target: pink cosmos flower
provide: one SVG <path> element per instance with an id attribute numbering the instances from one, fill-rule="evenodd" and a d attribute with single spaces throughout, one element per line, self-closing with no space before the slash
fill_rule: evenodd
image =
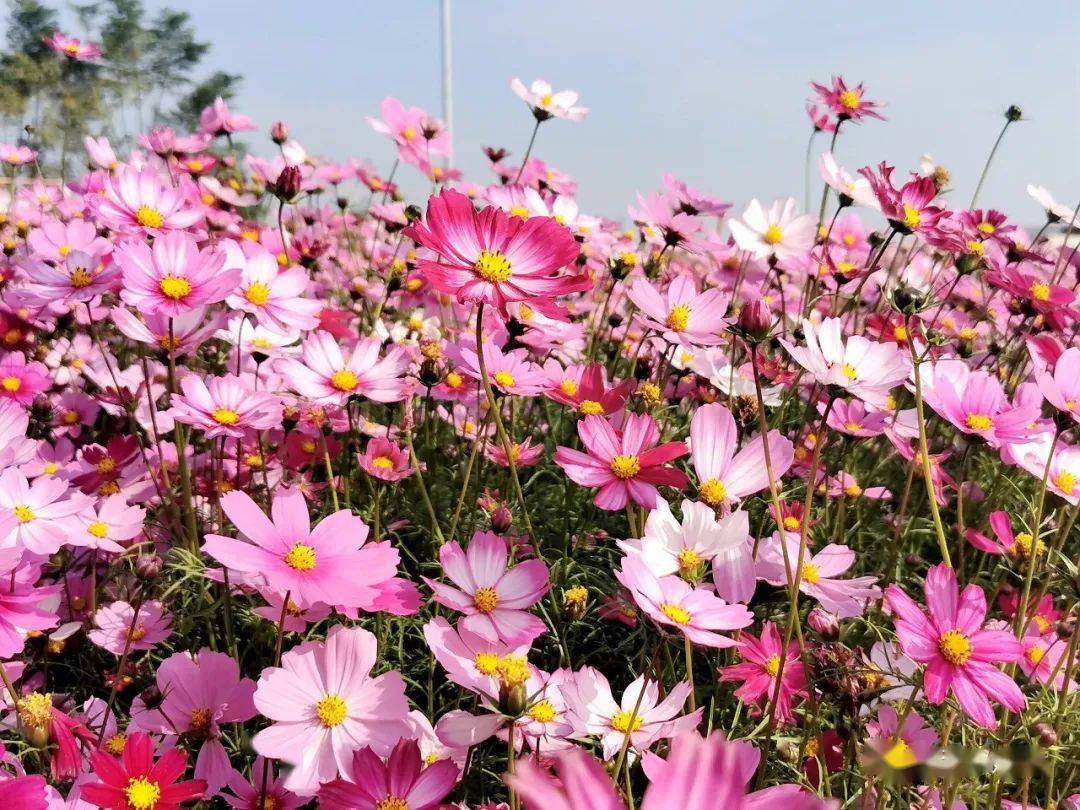
<path id="1" fill-rule="evenodd" d="M 1040 554 L 1045 551 L 1045 544 L 1041 539 L 1037 540 L 1027 531 L 1014 533 L 1011 523 L 1011 518 L 1008 512 L 997 510 L 989 515 L 988 522 L 996 538 L 992 540 L 974 528 L 968 528 L 964 536 L 973 546 L 989 554 L 997 556 L 1006 555 L 1026 559 L 1034 553 Z"/>
<path id="2" fill-rule="evenodd" d="M 1043 636 L 1036 631 L 1027 633 L 1022 640 L 1023 656 L 1020 661 L 1020 668 L 1030 680 L 1043 684 L 1059 692 L 1068 688 L 1070 692 L 1078 686 L 1074 680 L 1066 677 L 1066 668 L 1069 643 L 1067 639 L 1051 636 Z"/>
<path id="3" fill-rule="evenodd" d="M 49 388 L 51 383 L 47 368 L 44 364 L 34 361 L 27 363 L 25 356 L 20 352 L 8 352 L 0 360 L 0 402 L 8 399 L 28 408 L 38 395 Z"/>
<path id="4" fill-rule="evenodd" d="M 318 324 L 318 314 L 322 307 L 322 302 L 301 297 L 309 285 L 308 271 L 301 267 L 292 267 L 282 270 L 276 258 L 267 250 L 260 248 L 244 251 L 234 242 L 225 242 L 226 267 L 242 269 L 237 289 L 225 299 L 230 308 L 251 313 L 259 323 L 274 327 L 280 331 L 314 329 Z"/>
<path id="5" fill-rule="evenodd" d="M 267 602 L 267 606 L 255 608 L 252 612 L 276 624 L 281 623 L 286 632 L 301 633 L 305 632 L 310 624 L 316 623 L 327 617 L 333 612 L 330 606 L 320 603 L 314 603 L 309 606 L 302 607 L 295 602 L 291 598 L 286 602 L 284 595 L 271 588 L 260 588 L 260 594 Z"/>
<path id="6" fill-rule="evenodd" d="M 377 585 L 394 577 L 400 554 L 387 543 L 367 543 L 368 526 L 348 510 L 335 511 L 311 529 L 307 504 L 300 489 L 280 489 L 275 494 L 269 519 L 246 493 L 232 491 L 221 498 L 221 507 L 244 539 L 206 534 L 203 551 L 230 569 L 250 574 L 261 574 L 272 588 L 290 594 L 293 601 L 303 606 L 319 602 L 329 605 L 361 606 L 378 595 Z"/>
<path id="7" fill-rule="evenodd" d="M 250 678 L 241 678 L 238 663 L 227 654 L 203 648 L 196 654 L 178 652 L 168 657 L 157 667 L 156 684 L 164 699 L 159 708 L 150 709 L 137 698 L 132 708 L 132 724 L 141 730 L 168 736 L 188 735 L 189 739 L 201 742 L 193 776 L 206 782 L 206 798 L 216 795 L 228 781 L 232 772 L 228 754 L 221 742 L 222 726 L 227 723 L 244 723 L 256 714 L 252 698 L 256 685 Z"/>
<path id="8" fill-rule="evenodd" d="M 938 734 L 933 728 L 925 725 L 923 719 L 915 712 L 908 713 L 901 725 L 896 709 L 887 704 L 882 704 L 878 709 L 876 720 L 867 723 L 868 741 L 870 745 L 881 757 L 883 761 L 893 769 L 904 769 L 926 761 L 938 743 Z"/>
<path id="9" fill-rule="evenodd" d="M 765 622 L 760 638 L 748 633 L 741 634 L 738 649 L 743 662 L 722 668 L 719 673 L 721 682 L 741 682 L 741 686 L 734 693 L 739 700 L 765 708 L 776 690 L 776 680 L 780 672 L 781 656 L 785 659 L 781 683 L 776 706 L 776 717 L 782 724 L 794 721 L 793 708 L 796 698 L 807 695 L 807 681 L 805 668 L 800 658 L 797 644 L 793 642 L 784 650 L 781 636 L 773 622 Z"/>
<path id="10" fill-rule="evenodd" d="M 42 261 L 33 262 L 24 267 L 31 284 L 21 292 L 36 303 L 51 304 L 55 302 L 78 303 L 87 302 L 105 293 L 113 291 L 120 278 L 119 268 L 96 255 L 73 251 L 64 258 L 53 263 Z"/>
<path id="11" fill-rule="evenodd" d="M 658 684 L 639 675 L 624 691 L 619 702 L 615 701 L 607 678 L 593 667 L 584 667 L 560 688 L 575 735 L 599 737 L 604 760 L 611 760 L 620 752 L 629 736 L 629 749 L 642 753 L 657 742 L 696 728 L 703 712 L 700 708 L 687 715 L 679 715 L 691 690 L 685 679 L 672 686 L 661 701 Z"/>
<path id="12" fill-rule="evenodd" d="M 523 396 L 533 396 L 543 391 L 546 386 L 546 380 L 539 366 L 528 360 L 529 351 L 523 348 L 504 352 L 488 341 L 482 345 L 485 366 L 491 385 L 497 390 L 505 394 Z M 475 351 L 469 348 L 461 347 L 460 352 L 461 364 L 457 370 L 476 380 L 481 380 L 479 360 Z"/>
<path id="13" fill-rule="evenodd" d="M 0 541 L 0 547 L 16 546 L 38 555 L 47 556 L 54 553 L 67 542 L 68 536 L 77 530 L 79 523 L 75 516 L 89 509 L 92 503 L 91 499 L 77 491 L 72 491 L 65 480 L 51 476 L 41 476 L 30 483 L 18 469 L 9 467 L 0 474 L 0 514 L 5 517 L 4 526 L 8 530 Z"/>
<path id="14" fill-rule="evenodd" d="M 593 501 L 601 509 L 622 510 L 630 500 L 651 509 L 659 500 L 658 484 L 682 489 L 687 483 L 686 475 L 680 470 L 663 465 L 686 454 L 688 449 L 683 442 L 669 442 L 658 445 L 659 431 L 653 418 L 647 414 L 628 414 L 620 433 L 602 416 L 587 416 L 577 424 L 577 432 L 588 453 L 561 446 L 556 449 L 555 461 L 575 483 L 588 487 L 600 487 Z"/>
<path id="15" fill-rule="evenodd" d="M 521 442 L 509 441 L 509 459 L 512 459 L 517 468 L 529 467 L 538 464 L 544 455 L 545 449 L 543 443 L 534 445 L 531 437 L 527 437 Z M 487 443 L 484 447 L 484 454 L 486 458 L 502 467 L 509 467 L 507 451 L 500 444 Z"/>
<path id="16" fill-rule="evenodd" d="M 593 415 L 610 416 L 623 408 L 632 383 L 632 380 L 624 380 L 610 387 L 606 383 L 606 373 L 603 364 L 571 365 L 564 368 L 557 360 L 549 359 L 543 368 L 551 386 L 545 393 L 550 399 L 573 408 L 583 415 Z"/>
<path id="17" fill-rule="evenodd" d="M 401 674 L 391 671 L 372 678 L 370 673 L 377 660 L 377 640 L 364 628 L 337 626 L 330 629 L 325 642 L 305 642 L 283 654 L 280 667 L 265 668 L 258 682 L 253 702 L 260 713 L 272 721 L 272 725 L 257 733 L 251 742 L 258 753 L 265 757 L 279 759 L 293 766 L 283 785 L 300 796 L 311 796 L 321 784 L 352 774 L 352 752 L 367 745 L 380 755 L 389 754 L 393 746 L 407 733 L 408 703 Z"/>
<path id="18" fill-rule="evenodd" d="M 146 510 L 139 506 L 128 504 L 125 496 L 117 494 L 103 499 L 94 506 L 76 515 L 78 529 L 72 532 L 65 540 L 67 545 L 117 553 L 122 553 L 126 550 L 124 545 L 143 533 Z"/>
<path id="19" fill-rule="evenodd" d="M 1037 435 L 1035 440 L 1025 444 L 1016 446 L 1015 452 L 1019 466 L 1039 481 L 1045 477 L 1048 490 L 1059 496 L 1074 506 L 1080 503 L 1080 445 L 1073 445 L 1060 441 L 1051 448 L 1052 440 L 1052 430 Z"/>
<path id="20" fill-rule="evenodd" d="M 58 31 L 49 36 L 43 38 L 43 42 L 54 51 L 73 61 L 85 62 L 94 61 L 102 56 L 103 52 L 98 45 L 81 41 L 79 38 L 68 36 Z"/>
<path id="21" fill-rule="evenodd" d="M 1044 368 L 1037 361 L 1034 372 L 1040 391 L 1048 402 L 1065 415 L 1070 416 L 1074 422 L 1080 423 L 1080 347 L 1073 346 L 1065 350 L 1058 358 L 1052 370 Z"/>
<path id="22" fill-rule="evenodd" d="M 36 160 L 38 152 L 25 145 L 17 145 L 5 143 L 0 143 L 0 162 L 7 164 L 8 166 L 15 167 L 26 165 L 32 163 Z"/>
<path id="23" fill-rule="evenodd" d="M 1016 683 L 994 665 L 1018 662 L 1024 653 L 1020 642 L 1007 630 L 983 630 L 987 609 L 985 594 L 979 586 L 972 584 L 959 591 L 955 570 L 944 564 L 939 564 L 928 571 L 925 579 L 926 613 L 897 585 L 890 585 L 886 591 L 886 601 L 896 617 L 896 628 L 900 644 L 905 654 L 926 667 L 923 684 L 927 699 L 934 705 L 942 703 L 950 691 L 966 715 L 975 723 L 985 728 L 994 729 L 998 725 L 990 700 L 1000 703 L 1012 711 L 1019 711 L 1026 707 L 1026 700 Z"/>
<path id="24" fill-rule="evenodd" d="M 846 400 L 836 399 L 827 418 L 827 425 L 833 429 L 850 436 L 864 438 L 880 435 L 897 419 L 894 414 L 884 409 L 868 408 L 865 403 L 858 399 Z M 825 408 L 824 403 L 818 403 L 819 413 L 823 413 Z"/>
<path id="25" fill-rule="evenodd" d="M 83 763 L 83 754 L 81 748 L 94 741 L 94 737 L 84 723 L 63 711 L 55 705 L 51 694 L 34 691 L 20 698 L 17 707 L 18 721 L 27 737 L 44 740 L 50 762 L 50 772 L 53 779 L 59 781 L 73 779 L 81 770 Z"/>
<path id="26" fill-rule="evenodd" d="M 199 131 L 205 135 L 218 136 L 240 132 L 254 130 L 254 125 L 248 116 L 232 114 L 223 98 L 218 96 L 212 104 L 202 110 L 199 121 Z"/>
<path id="27" fill-rule="evenodd" d="M 737 642 L 719 633 L 745 628 L 753 623 L 753 615 L 743 604 L 728 604 L 706 587 L 694 587 L 678 576 L 657 576 L 650 571 L 640 556 L 629 556 L 622 559 L 621 569 L 615 570 L 615 577 L 630 593 L 638 607 L 663 628 L 683 635 L 693 643 L 704 647 L 721 648 L 736 646 Z"/>
<path id="28" fill-rule="evenodd" d="M 49 810 L 50 800 L 47 791 L 47 784 L 43 776 L 35 775 L 27 776 L 23 775 L 4 779 L 0 783 L 0 801 L 5 807 L 18 808 L 25 810 Z"/>
<path id="29" fill-rule="evenodd" d="M 479 695 L 492 705 L 497 703 L 504 672 L 525 661 L 529 643 L 509 645 L 500 640 L 488 640 L 463 626 L 453 627 L 445 618 L 437 616 L 424 625 L 423 630 L 425 641 L 436 659 L 452 682 Z"/>
<path id="30" fill-rule="evenodd" d="M 527 88 L 518 77 L 511 79 L 510 87 L 516 95 L 527 103 L 538 121 L 543 121 L 553 117 L 573 121 L 580 121 L 588 114 L 589 108 L 577 104 L 579 94 L 572 90 L 553 92 L 552 85 L 541 79 L 534 80 Z"/>
<path id="31" fill-rule="evenodd" d="M 869 182 L 884 216 L 897 231 L 903 234 L 915 233 L 934 236 L 938 222 L 946 213 L 945 208 L 931 204 L 939 193 L 933 178 L 913 173 L 908 181 L 899 190 L 893 185 L 892 176 L 894 168 L 882 161 L 876 174 L 870 167 L 865 167 L 858 172 Z"/>
<path id="32" fill-rule="evenodd" d="M 881 591 L 874 584 L 878 578 L 869 576 L 840 579 L 839 575 L 851 568 L 856 560 L 855 552 L 845 545 L 829 544 L 815 554 L 805 554 L 799 591 L 818 600 L 825 609 L 845 619 L 864 614 L 867 603 L 880 599 Z M 791 586 L 781 542 L 787 542 L 787 557 L 793 569 L 799 558 L 799 536 L 794 534 L 776 532 L 759 547 L 756 570 L 757 576 L 774 585 Z"/>
<path id="33" fill-rule="evenodd" d="M 764 461 L 764 449 L 762 437 L 758 434 L 737 452 L 738 431 L 734 418 L 726 406 L 717 403 L 701 406 L 692 416 L 690 431 L 690 451 L 698 483 L 699 498 L 711 507 L 720 508 L 743 499 L 768 487 L 768 476 Z M 790 440 L 773 429 L 767 437 L 773 475 L 777 482 L 789 471 L 794 459 L 794 448 Z"/>
<path id="34" fill-rule="evenodd" d="M 119 162 L 108 138 L 103 136 L 96 138 L 92 136 L 84 136 L 83 142 L 90 164 L 97 168 L 111 171 L 117 168 Z"/>
<path id="35" fill-rule="evenodd" d="M 207 316 L 206 307 L 197 307 L 173 317 L 158 310 L 145 311 L 136 316 L 124 307 L 114 307 L 110 313 L 111 319 L 121 333 L 132 340 L 153 346 L 166 353 L 171 351 L 175 357 L 182 357 L 193 352 L 219 328 L 222 319 L 216 315 Z"/>
<path id="36" fill-rule="evenodd" d="M 124 651 L 149 650 L 171 635 L 172 618 L 161 603 L 155 600 L 149 600 L 142 603 L 136 616 L 134 607 L 125 601 L 115 601 L 98 609 L 93 618 L 95 629 L 89 631 L 88 638 L 96 645 L 118 656 L 122 655 Z"/>
<path id="37" fill-rule="evenodd" d="M 646 520 L 643 537 L 639 540 L 618 541 L 618 545 L 628 554 L 640 557 L 650 572 L 659 577 L 676 574 L 691 582 L 696 582 L 705 574 L 707 565 L 712 565 L 715 586 L 721 598 L 729 602 L 749 602 L 755 588 L 754 568 L 747 512 L 740 510 L 717 520 L 714 510 L 705 504 L 684 500 L 682 504 L 682 521 L 676 520 L 665 500 L 661 499 Z"/>
<path id="38" fill-rule="evenodd" d="M 1006 292 L 1027 311 L 1044 315 L 1053 324 L 1062 325 L 1080 317 L 1080 312 L 1072 306 L 1076 299 L 1076 293 L 1069 287 L 1051 283 L 1047 275 L 1027 273 L 1009 266 L 1005 266 L 1001 270 L 987 273 L 985 277 L 986 281 Z"/>
<path id="39" fill-rule="evenodd" d="M 785 339 L 779 340 L 789 354 L 821 384 L 835 386 L 852 394 L 875 406 L 884 407 L 890 390 L 910 375 L 910 363 L 894 344 L 876 343 L 856 334 L 844 339 L 841 318 L 826 318 L 817 326 L 807 320 L 802 321 L 806 347 L 797 347 Z"/>
<path id="40" fill-rule="evenodd" d="M 252 376 L 240 377 L 229 375 L 208 378 L 206 382 L 200 374 L 192 373 L 184 376 L 179 383 L 184 394 L 172 396 L 169 414 L 178 422 L 191 425 L 203 431 L 207 438 L 227 437 L 240 439 L 251 431 L 263 431 L 280 427 L 283 409 L 280 398 L 268 392 L 255 390 Z"/>
<path id="41" fill-rule="evenodd" d="M 444 573 L 457 588 L 426 577 L 422 578 L 433 591 L 437 602 L 465 614 L 460 626 L 490 641 L 500 640 L 510 645 L 527 644 L 546 629 L 544 621 L 526 611 L 547 592 L 549 585 L 547 567 L 542 560 L 528 560 L 508 568 L 508 550 L 504 538 L 489 532 L 476 532 L 465 552 L 457 541 L 448 542 L 439 548 L 440 563 Z"/>
<path id="42" fill-rule="evenodd" d="M 652 244 L 660 244 L 666 247 L 680 246 L 688 250 L 696 249 L 694 238 L 704 225 L 700 219 L 681 210 L 681 204 L 677 204 L 674 198 L 665 194 L 653 192 L 645 196 L 637 194 L 637 206 L 628 206 L 628 212 L 641 229 L 645 238 Z"/>
<path id="43" fill-rule="evenodd" d="M 1015 406 L 1011 405 L 997 377 L 985 371 L 973 371 L 967 363 L 959 359 L 943 359 L 934 364 L 921 365 L 924 400 L 934 411 L 947 420 L 962 433 L 978 435 L 995 448 L 1003 443 L 1022 442 L 1034 432 L 1030 426 L 1039 417 L 1041 402 L 1028 404 L 1018 401 Z"/>
<path id="44" fill-rule="evenodd" d="M 189 228 L 203 218 L 202 210 L 189 206 L 184 194 L 161 177 L 150 167 L 139 169 L 129 166 L 122 166 L 105 178 L 103 195 L 97 205 L 97 213 L 102 222 L 110 228 L 119 232 L 156 236 L 166 232 Z"/>
<path id="45" fill-rule="evenodd" d="M 59 620 L 56 605 L 60 595 L 57 587 L 39 587 L 37 583 L 39 576 L 39 568 L 25 563 L 12 571 L 19 559 L 10 552 L 0 552 L 0 640 L 0 657 L 10 658 L 23 652 L 27 632 L 42 631 L 56 626 Z"/>
<path id="46" fill-rule="evenodd" d="M 696 345 L 716 345 L 724 340 L 724 317 L 730 300 L 728 295 L 715 288 L 699 293 L 696 280 L 690 274 L 680 273 L 668 285 L 663 297 L 645 277 L 636 279 L 627 294 L 630 299 L 641 311 L 644 325 L 661 333 L 669 343 L 688 343 Z"/>
<path id="47" fill-rule="evenodd" d="M 569 230 L 552 219 L 543 217 L 518 218 L 491 205 L 477 213 L 469 198 L 457 191 L 447 189 L 429 199 L 425 222 L 412 224 L 402 233 L 439 255 L 437 260 L 418 258 L 416 267 L 438 291 L 455 296 L 460 303 L 486 303 L 505 313 L 508 303 L 523 302 L 545 316 L 565 320 L 565 316 L 551 299 L 574 292 L 590 289 L 593 283 L 588 274 L 560 275 L 560 270 L 573 264 L 579 254 L 579 246 Z"/>
<path id="48" fill-rule="evenodd" d="M 184 232 L 167 232 L 154 240 L 152 247 L 143 242 L 130 242 L 120 245 L 113 254 L 123 276 L 121 298 L 128 304 L 143 313 L 151 313 L 176 318 L 195 309 L 223 300 L 240 282 L 240 269 L 223 270 L 226 254 L 215 248 L 200 249 L 194 237 Z"/>
<path id="49" fill-rule="evenodd" d="M 296 810 L 307 802 L 285 788 L 283 778 L 274 774 L 273 762 L 257 755 L 252 766 L 250 781 L 237 771 L 232 771 L 228 783 L 228 788 L 233 795 L 223 794 L 223 798 L 228 805 L 236 810 L 264 810 L 269 807 L 275 810 Z"/>
<path id="50" fill-rule="evenodd" d="M 100 781 L 82 784 L 79 789 L 81 799 L 107 810 L 132 810 L 136 808 L 147 810 L 181 810 L 181 805 L 201 797 L 206 789 L 205 781 L 195 779 L 177 783 L 187 768 L 187 755 L 181 748 L 173 748 L 164 752 L 158 761 L 154 763 L 154 743 L 148 734 L 134 733 L 127 737 L 122 756 L 117 758 L 103 751 L 94 751 L 90 756 L 94 774 Z"/>
<path id="51" fill-rule="evenodd" d="M 392 442 L 384 437 L 376 437 L 369 441 L 363 453 L 358 455 L 358 461 L 360 468 L 374 478 L 384 481 L 398 481 L 412 474 L 413 470 L 408 451 Z"/>
<path id="52" fill-rule="evenodd" d="M 738 246 L 758 258 L 774 257 L 781 262 L 805 254 L 813 245 L 817 230 L 816 220 L 811 214 L 799 215 L 797 202 L 792 198 L 775 201 L 766 212 L 757 199 L 752 200 L 740 219 L 732 219 L 727 223 Z"/>
<path id="53" fill-rule="evenodd" d="M 73 252 L 79 252 L 95 256 L 101 256 L 109 252 L 112 247 L 108 240 L 98 235 L 97 230 L 92 223 L 81 219 L 74 219 L 66 222 L 58 219 L 48 219 L 27 235 L 27 243 L 36 258 L 53 262 L 60 262 Z"/>
<path id="54" fill-rule="evenodd" d="M 871 101 L 864 98 L 864 87 L 862 83 L 850 88 L 842 77 L 834 76 L 830 87 L 817 83 L 810 83 L 817 95 L 819 100 L 841 121 L 847 120 L 860 121 L 864 118 L 872 117 L 881 120 L 885 120 L 877 111 L 881 105 L 877 102 Z"/>
<path id="55" fill-rule="evenodd" d="M 373 130 L 392 139 L 400 149 L 399 154 L 411 155 L 414 163 L 429 156 L 444 156 L 450 153 L 450 136 L 442 127 L 435 127 L 436 131 L 429 139 L 433 123 L 424 110 L 418 107 L 406 107 L 395 97 L 386 97 L 380 104 L 381 120 L 368 116 L 367 121 Z"/>
<path id="56" fill-rule="evenodd" d="M 395 810 L 400 807 L 409 810 L 432 810 L 453 789 L 458 777 L 458 768 L 451 760 L 441 759 L 425 766 L 421 759 L 420 747 L 416 740 L 403 738 L 396 745 L 385 763 L 369 746 L 353 753 L 352 779 L 339 779 L 322 786 L 318 794 L 320 806 L 346 808 L 353 810 Z"/>
<path id="57" fill-rule="evenodd" d="M 860 176 L 853 176 L 844 168 L 838 164 L 832 152 L 824 152 L 819 159 L 819 169 L 825 183 L 841 197 L 846 197 L 858 205 L 873 208 L 878 208 L 877 200 L 867 179 Z"/>
<path id="58" fill-rule="evenodd" d="M 322 404 L 344 405 L 351 396 L 358 395 L 377 402 L 394 402 L 404 398 L 405 386 L 402 375 L 408 366 L 409 359 L 400 347 L 392 347 L 380 358 L 381 342 L 376 339 L 365 339 L 358 342 L 347 358 L 335 337 L 322 329 L 310 334 L 303 343 L 302 360 L 286 359 L 279 361 L 277 369 L 300 395 Z"/>

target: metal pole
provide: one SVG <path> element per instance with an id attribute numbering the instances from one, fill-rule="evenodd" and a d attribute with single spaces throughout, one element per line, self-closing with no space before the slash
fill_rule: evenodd
<path id="1" fill-rule="evenodd" d="M 453 121 L 452 72 L 451 27 L 451 15 L 450 0 L 441 0 L 441 42 L 442 64 L 442 115 L 449 133 L 450 143 L 450 153 L 452 156 L 452 150 L 454 130 Z M 444 158 L 444 166 L 450 166 L 450 154 Z"/>

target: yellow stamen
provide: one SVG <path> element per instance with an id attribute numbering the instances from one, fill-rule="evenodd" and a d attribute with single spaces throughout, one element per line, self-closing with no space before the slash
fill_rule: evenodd
<path id="1" fill-rule="evenodd" d="M 170 299 L 178 301 L 187 297 L 191 292 L 192 288 L 190 282 L 185 278 L 175 276 L 167 275 L 160 280 L 159 285 L 160 290 L 164 296 Z"/>
<path id="2" fill-rule="evenodd" d="M 635 713 L 624 711 L 618 711 L 611 719 L 610 724 L 613 729 L 622 733 L 633 733 L 639 730 L 642 726 L 644 722 L 643 718 Z"/>
<path id="3" fill-rule="evenodd" d="M 670 603 L 662 603 L 660 606 L 661 613 L 673 622 L 679 625 L 688 625 L 692 619 L 692 614 L 684 608 L 678 605 Z"/>
<path id="4" fill-rule="evenodd" d="M 582 414 L 589 415 L 604 415 L 605 411 L 602 404 L 594 400 L 584 400 L 579 404 L 579 409 Z"/>
<path id="5" fill-rule="evenodd" d="M 343 392 L 351 392 L 358 386 L 358 379 L 355 373 L 347 369 L 343 369 L 334 373 L 330 378 L 330 382 L 333 387 Z"/>
<path id="6" fill-rule="evenodd" d="M 0 384 L 6 392 L 15 393 L 19 391 L 22 386 L 22 382 L 20 378 L 15 376 L 8 376 L 3 378 Z"/>
<path id="7" fill-rule="evenodd" d="M 332 728 L 344 722 L 348 712 L 348 707 L 346 703 L 338 694 L 327 694 L 316 705 L 316 714 L 321 724 L 326 728 Z"/>
<path id="8" fill-rule="evenodd" d="M 106 537 L 108 533 L 108 528 L 107 524 L 101 521 L 94 521 L 87 526 L 87 532 L 97 538 L 102 539 Z"/>
<path id="9" fill-rule="evenodd" d="M 777 655 L 773 655 L 766 660 L 764 667 L 765 670 L 770 676 L 776 678 L 780 671 L 781 658 Z"/>
<path id="10" fill-rule="evenodd" d="M 495 251 L 482 250 L 474 264 L 474 269 L 479 276 L 490 283 L 505 283 L 511 278 L 512 270 L 510 262 L 501 252 Z"/>
<path id="11" fill-rule="evenodd" d="M 617 455 L 612 460 L 610 464 L 610 470 L 616 477 L 625 480 L 633 477 L 640 472 L 640 463 L 636 455 Z"/>
<path id="12" fill-rule="evenodd" d="M 481 587 L 476 590 L 474 594 L 474 602 L 477 609 L 482 613 L 490 613 L 495 610 L 499 602 L 499 597 L 497 593 L 493 588 L 487 587 Z"/>
<path id="13" fill-rule="evenodd" d="M 138 208 L 136 212 L 136 220 L 140 226 L 150 228 L 160 228 L 164 222 L 164 215 L 157 210 L 149 206 L 144 205 Z"/>
<path id="14" fill-rule="evenodd" d="M 892 768 L 897 770 L 907 768 L 917 764 L 918 761 L 909 745 L 904 740 L 897 740 L 886 752 L 883 756 L 884 761 Z"/>
<path id="15" fill-rule="evenodd" d="M 941 635 L 938 642 L 940 654 L 950 663 L 956 665 L 963 665 L 971 657 L 972 649 L 969 639 L 959 631 L 954 629 L 946 632 Z"/>
<path id="16" fill-rule="evenodd" d="M 764 242 L 769 245 L 775 245 L 781 242 L 783 238 L 783 231 L 781 227 L 775 224 L 770 224 L 762 236 Z"/>
<path id="17" fill-rule="evenodd" d="M 256 306 L 263 306 L 268 302 L 271 291 L 269 286 L 262 282 L 254 282 L 245 289 L 245 297 L 248 302 Z"/>
<path id="18" fill-rule="evenodd" d="M 699 490 L 699 496 L 703 502 L 714 508 L 723 504 L 727 499 L 727 492 L 725 484 L 717 479 L 709 479 L 700 485 Z"/>
<path id="19" fill-rule="evenodd" d="M 528 712 L 530 718 L 539 723 L 550 723 L 555 719 L 557 712 L 551 702 L 545 699 L 537 702 L 531 706 Z"/>
<path id="20" fill-rule="evenodd" d="M 30 508 L 25 505 L 18 505 L 14 507 L 14 512 L 19 522 L 24 524 L 33 521 L 36 517 L 34 512 Z"/>
<path id="21" fill-rule="evenodd" d="M 679 305 L 673 306 L 668 314 L 665 322 L 667 327 L 676 332 L 684 331 L 687 327 L 690 314 L 690 308 L 686 305 Z"/>
<path id="22" fill-rule="evenodd" d="M 220 424 L 225 425 L 235 425 L 239 420 L 239 414 L 234 410 L 223 408 L 219 408 L 212 413 L 213 419 Z"/>
<path id="23" fill-rule="evenodd" d="M 976 431 L 984 431 L 993 428 L 993 421 L 988 415 L 982 414 L 969 414 L 965 420 L 968 427 Z"/>
<path id="24" fill-rule="evenodd" d="M 315 568 L 317 559 L 315 550 L 312 546 L 301 543 L 296 543 L 290 549 L 284 557 L 284 562 L 292 569 L 303 572 Z"/>
<path id="25" fill-rule="evenodd" d="M 128 805 L 134 810 L 153 810 L 162 796 L 159 784 L 150 781 L 144 777 L 130 778 L 128 785 L 124 790 Z"/>

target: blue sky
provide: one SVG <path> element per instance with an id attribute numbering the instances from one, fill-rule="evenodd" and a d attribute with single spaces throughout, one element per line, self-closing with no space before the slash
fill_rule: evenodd
<path id="1" fill-rule="evenodd" d="M 936 3 L 836 2 L 581 0 L 454 0 L 455 161 L 473 180 L 490 181 L 480 145 L 501 144 L 521 156 L 533 121 L 507 85 L 512 76 L 549 79 L 557 88 L 575 88 L 593 112 L 581 123 L 554 121 L 542 125 L 535 154 L 577 178 L 583 209 L 622 218 L 635 192 L 657 188 L 666 170 L 741 207 L 750 197 L 803 196 L 803 158 L 809 127 L 804 111 L 809 81 L 838 73 L 867 85 L 869 97 L 885 102 L 888 120 L 850 127 L 841 137 L 837 156 L 851 169 L 885 159 L 906 171 L 927 151 L 952 171 L 957 204 L 966 204 L 1009 104 L 1019 104 L 1030 119 L 1011 127 L 980 202 L 1005 208 L 1018 221 L 1038 224 L 1042 217 L 1024 190 L 1028 182 L 1043 184 L 1069 206 L 1080 197 L 1080 58 L 1076 49 L 1080 20 L 1075 4 L 1061 0 L 1032 4 L 994 0 Z M 166 5 L 190 11 L 200 34 L 214 43 L 207 65 L 245 75 L 235 107 L 254 117 L 261 131 L 281 117 L 311 152 L 337 158 L 366 156 L 388 169 L 393 151 L 364 122 L 387 93 L 440 114 L 438 0 L 323 0 L 301 3 L 278 0 L 147 0 L 148 9 Z M 405 188 L 422 192 L 415 175 Z"/>

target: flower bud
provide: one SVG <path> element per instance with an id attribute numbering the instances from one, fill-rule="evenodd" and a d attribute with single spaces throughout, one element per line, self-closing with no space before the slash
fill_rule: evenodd
<path id="1" fill-rule="evenodd" d="M 588 596 L 588 590 L 583 586 L 578 585 L 565 590 L 563 596 L 563 609 L 567 616 L 572 621 L 577 621 L 584 617 L 587 608 Z"/>
<path id="2" fill-rule="evenodd" d="M 738 326 L 743 335 L 749 340 L 762 341 L 768 337 L 772 327 L 772 316 L 766 304 L 760 300 L 754 300 L 743 305 L 738 317 Z"/>
<path id="3" fill-rule="evenodd" d="M 1043 722 L 1037 724 L 1032 728 L 1032 732 L 1042 746 L 1047 747 L 1052 746 L 1057 744 L 1059 739 L 1056 731 L 1052 724 Z"/>
<path id="4" fill-rule="evenodd" d="M 161 573 L 163 566 L 163 562 L 162 558 L 155 554 L 143 554 L 138 557 L 135 564 L 135 571 L 137 576 L 144 581 L 151 581 L 157 578 Z"/>
<path id="5" fill-rule="evenodd" d="M 510 510 L 505 506 L 500 506 L 491 514 L 491 528 L 495 533 L 502 534 L 508 531 L 511 527 L 513 523 L 513 516 Z"/>
<path id="6" fill-rule="evenodd" d="M 498 163 L 510 153 L 505 149 L 500 147 L 492 147 L 488 146 L 483 148 L 484 153 L 492 163 Z"/>
<path id="7" fill-rule="evenodd" d="M 834 641 L 839 637 L 840 631 L 840 625 L 837 616 L 819 607 L 815 607 L 810 612 L 807 619 L 808 625 L 825 640 L 830 641 Z"/>
<path id="8" fill-rule="evenodd" d="M 418 377 L 421 383 L 427 387 L 432 387 L 438 383 L 441 377 L 437 362 L 432 359 L 425 359 L 421 364 Z"/>
<path id="9" fill-rule="evenodd" d="M 287 126 L 284 122 L 279 120 L 273 123 L 270 130 L 270 135 L 271 139 L 275 144 L 280 145 L 286 142 L 289 136 L 289 131 Z"/>
<path id="10" fill-rule="evenodd" d="M 1015 122 L 1021 120 L 1023 116 L 1021 108 L 1016 105 L 1010 105 L 1006 110 L 1004 114 L 1008 122 Z"/>
<path id="11" fill-rule="evenodd" d="M 274 194 L 281 200 L 285 202 L 291 201 L 299 194 L 301 187 L 302 179 L 300 170 L 298 166 L 287 165 L 282 170 L 274 184 Z"/>

